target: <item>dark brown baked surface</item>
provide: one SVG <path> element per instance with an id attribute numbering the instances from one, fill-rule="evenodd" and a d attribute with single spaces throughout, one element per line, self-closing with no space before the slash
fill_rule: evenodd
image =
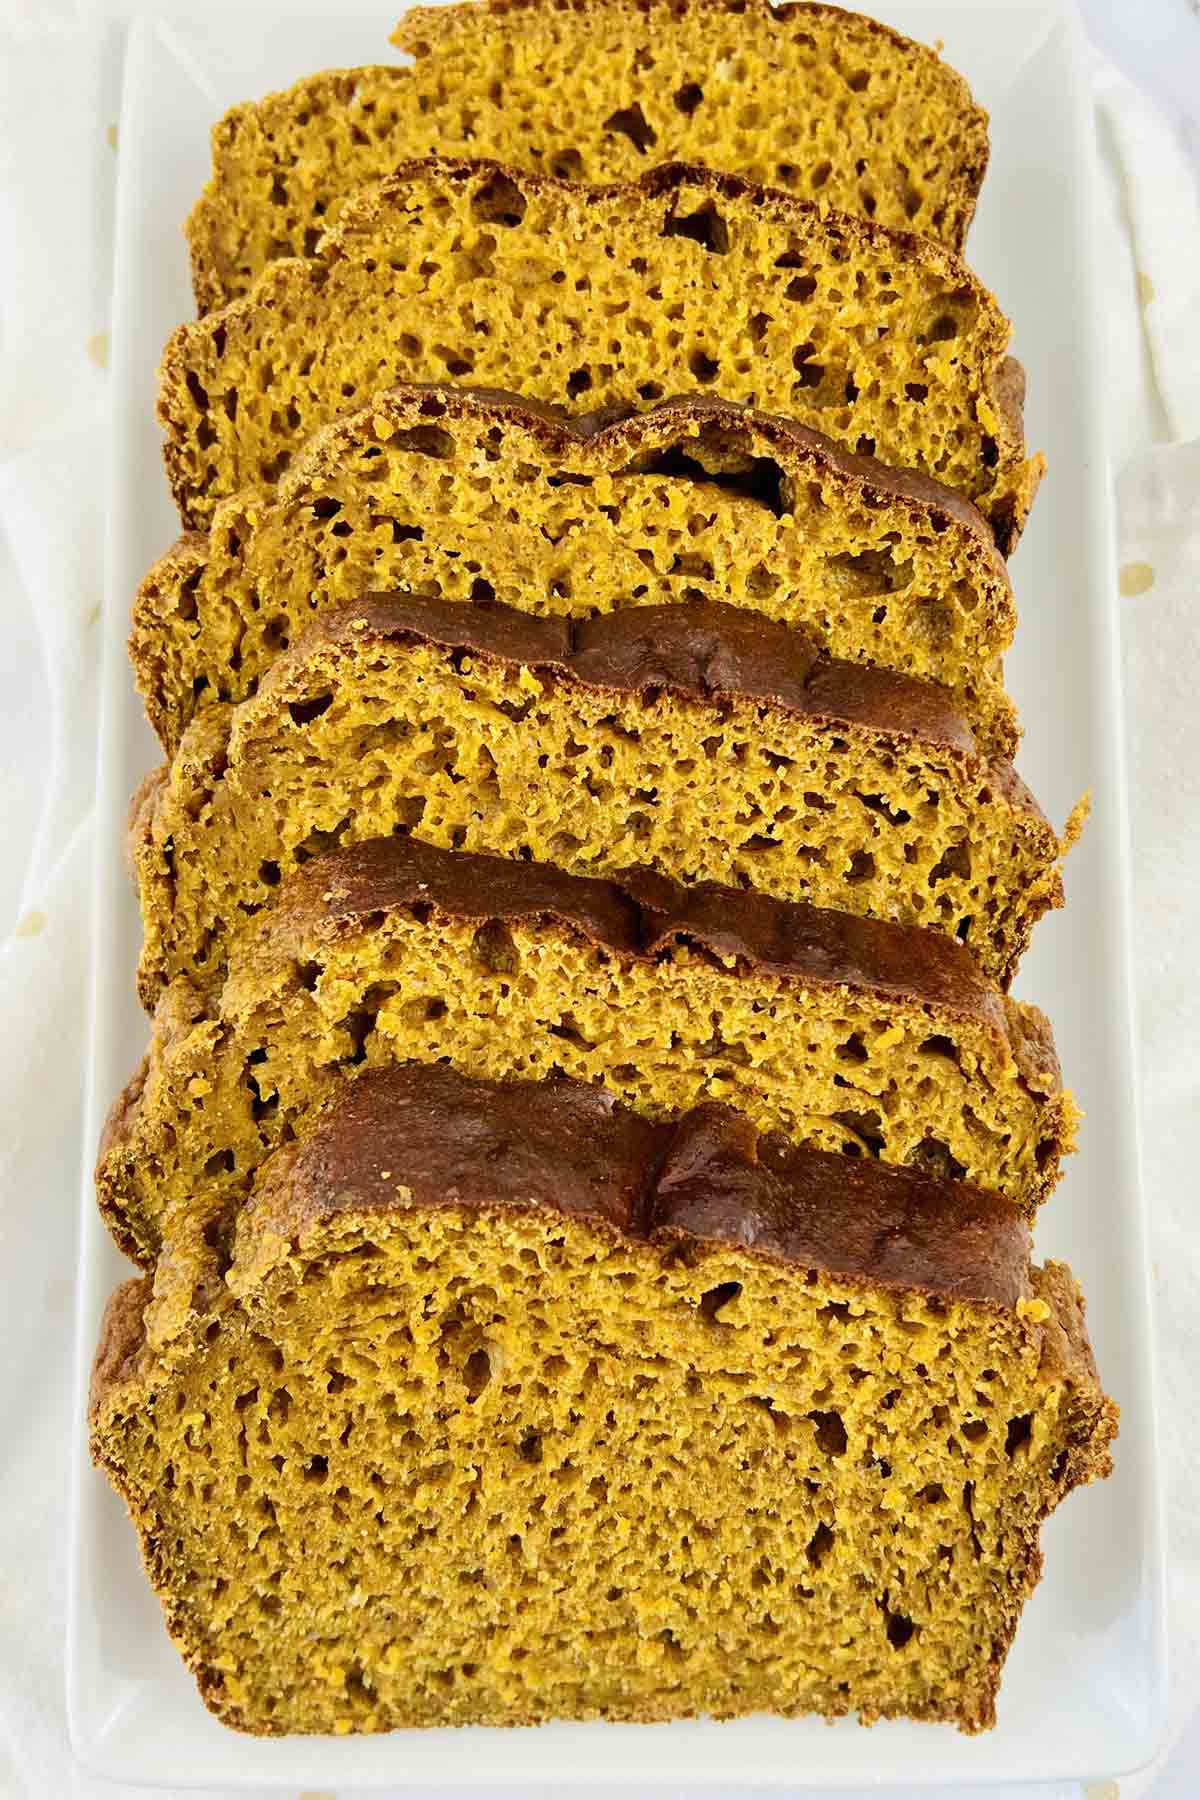
<path id="1" fill-rule="evenodd" d="M 295 936 L 335 937 L 344 926 L 358 927 L 374 913 L 415 906 L 430 907 L 440 921 L 552 922 L 620 959 L 653 964 L 684 945 L 703 950 L 732 974 L 771 976 L 809 986 L 846 987 L 965 1017 L 1008 1039 L 1007 1003 L 967 949 L 943 934 L 705 883 L 684 887 L 645 869 L 630 869 L 614 880 L 575 876 L 552 866 L 442 849 L 410 836 L 355 843 L 304 865 L 291 877 L 277 907 L 266 915 L 255 954 L 274 956 Z"/>
<path id="2" fill-rule="evenodd" d="M 277 1144 L 302 1133 L 331 1088 L 358 1077 L 364 1064 L 447 1061 L 480 1078 L 537 1080 L 554 1073 L 596 1082 L 648 1117 L 675 1118 L 708 1097 L 731 1101 L 764 1131 L 779 1130 L 810 1146 L 961 1177 L 1010 1197 L 1030 1215 L 1054 1186 L 1075 1138 L 1075 1103 L 1062 1088 L 1048 1022 L 1030 1006 L 1004 997 L 962 945 L 942 934 L 704 883 L 688 888 L 640 868 L 611 879 L 574 876 L 554 866 L 443 849 L 412 836 L 354 842 L 289 870 L 267 908 L 233 937 L 223 984 L 205 995 L 185 976 L 168 983 L 156 1009 L 150 1059 L 115 1108 L 96 1173 L 101 1208 L 119 1244 L 144 1263 L 153 1261 L 168 1213 L 243 1204 L 253 1172 Z"/>
<path id="3" fill-rule="evenodd" d="M 505 607 L 460 607 L 421 595 L 371 595 L 318 621 L 305 645 L 353 643 L 358 635 L 419 639 L 455 651 L 475 652 L 592 687 L 651 699 L 662 688 L 705 702 L 727 695 L 762 702 L 799 716 L 883 730 L 899 739 L 916 738 L 982 761 L 974 735 L 959 717 L 944 689 L 902 674 L 824 657 L 806 633 L 731 607 L 704 604 L 639 608 L 582 620 L 537 618 Z M 997 761 L 996 778 L 1008 791 L 1019 792 L 1030 811 L 1036 804 L 1022 784 L 1016 789 L 1011 765 Z"/>
<path id="4" fill-rule="evenodd" d="M 553 1208 L 664 1248 L 681 1239 L 736 1245 L 799 1271 L 819 1269 L 847 1280 L 1012 1308 L 1029 1293 L 1029 1230 L 1017 1206 L 965 1182 L 938 1180 L 921 1172 L 795 1146 L 779 1133 L 760 1134 L 744 1116 L 719 1103 L 702 1104 L 674 1124 L 647 1120 L 620 1104 L 605 1090 L 564 1079 L 532 1084 L 475 1081 L 442 1064 L 370 1071 L 343 1088 L 286 1163 L 286 1212 L 273 1210 L 282 1185 L 268 1172 L 240 1228 L 253 1235 L 264 1208 L 272 1230 L 299 1239 L 321 1218 L 396 1207 L 396 1179 L 403 1181 L 405 1207 Z"/>

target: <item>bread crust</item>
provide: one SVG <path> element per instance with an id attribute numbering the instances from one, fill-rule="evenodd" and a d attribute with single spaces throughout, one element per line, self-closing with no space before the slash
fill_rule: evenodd
<path id="1" fill-rule="evenodd" d="M 375 1071 L 349 1086 L 326 1108 L 313 1134 L 280 1152 L 260 1174 L 254 1197 L 240 1215 L 228 1279 L 232 1293 L 250 1292 L 291 1249 L 351 1215 L 370 1216 L 397 1208 L 457 1208 L 484 1213 L 544 1205 L 670 1255 L 685 1243 L 738 1245 L 788 1271 L 820 1269 L 850 1282 L 1010 1308 L 1030 1295 L 1028 1227 L 1013 1203 L 966 1183 L 790 1144 L 780 1134 L 761 1134 L 745 1116 L 718 1102 L 706 1102 L 671 1124 L 643 1120 L 604 1091 L 568 1080 L 534 1083 L 481 1083 L 440 1064 Z M 396 1179 L 382 1171 L 403 1171 L 404 1200 L 397 1200 Z"/>
<path id="2" fill-rule="evenodd" d="M 294 872 L 266 920 L 254 954 L 264 960 L 286 960 L 297 937 L 334 938 L 374 915 L 419 903 L 432 908 L 436 920 L 478 924 L 493 920 L 554 926 L 595 946 L 618 960 L 654 964 L 683 947 L 702 951 L 734 978 L 769 976 L 818 988 L 855 988 L 882 1002 L 897 1000 L 975 1022 L 1008 1047 L 1011 1043 L 1008 1005 L 967 948 L 945 934 L 706 883 L 685 887 L 647 869 L 629 869 L 613 880 L 573 875 L 553 866 L 437 848 L 415 837 L 370 839 L 321 855 Z"/>
<path id="3" fill-rule="evenodd" d="M 579 621 L 539 618 L 498 607 L 466 607 L 414 595 L 379 595 L 322 617 L 302 644 L 279 660 L 279 686 L 323 644 L 338 647 L 374 641 L 423 642 L 525 668 L 548 680 L 562 680 L 618 696 L 639 695 L 651 698 L 661 689 L 704 703 L 731 697 L 769 704 L 790 715 L 872 728 L 900 740 L 919 740 L 982 763 L 975 738 L 939 687 L 894 672 L 825 658 L 807 635 L 727 607 L 705 605 L 636 609 Z M 1009 765 L 996 764 L 995 779 L 1039 819 L 1044 817 Z M 273 691 L 273 669 L 262 687 Z"/>

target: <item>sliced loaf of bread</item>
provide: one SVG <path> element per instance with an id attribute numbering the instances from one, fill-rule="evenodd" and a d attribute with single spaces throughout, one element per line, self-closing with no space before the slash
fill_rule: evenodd
<path id="1" fill-rule="evenodd" d="M 634 179 L 653 161 L 699 161 L 895 227 L 914 229 L 961 250 L 988 159 L 987 120 L 962 79 L 931 50 L 859 15 L 821 4 L 775 7 L 762 0 L 618 0 L 565 6 L 554 0 L 492 0 L 492 4 L 410 9 L 393 38 L 413 65 L 329 70 L 228 112 L 212 130 L 212 177 L 188 223 L 197 304 L 202 312 L 240 296 L 274 257 L 310 255 L 352 191 L 389 174 L 405 159 L 432 154 L 491 157 L 521 168 L 597 184 Z"/>
<path id="2" fill-rule="evenodd" d="M 572 876 L 545 865 L 439 850 L 413 839 L 382 838 L 333 852 L 289 875 L 268 912 L 232 940 L 227 981 L 208 999 L 184 976 L 168 986 L 157 1010 L 150 1059 L 113 1110 L 97 1176 L 102 1209 L 118 1241 L 141 1261 L 152 1260 L 167 1216 L 242 1200 L 261 1157 L 293 1134 L 340 1083 L 380 1063 L 444 1060 L 485 1079 L 537 1079 L 558 1073 L 596 1082 L 653 1118 L 677 1113 L 707 1097 L 728 1100 L 764 1130 L 782 1129 L 801 1142 L 964 1177 L 1006 1195 L 1030 1214 L 1054 1185 L 1074 1135 L 1075 1109 L 1062 1084 L 1048 1021 L 1034 1008 L 1005 999 L 964 948 L 942 934 L 777 901 L 712 885 L 684 889 L 647 870 L 629 870 L 619 882 Z"/>
<path id="3" fill-rule="evenodd" d="M 1003 552 L 1016 541 L 1039 479 L 1041 461 L 1026 459 L 1022 423 L 1023 375 L 1006 355 L 1010 326 L 991 296 L 956 255 L 937 244 L 701 169 L 664 165 L 632 185 L 591 189 L 486 163 L 437 159 L 412 163 L 348 203 L 315 260 L 285 259 L 267 268 L 246 298 L 177 330 L 163 354 L 159 403 L 169 479 L 186 524 L 206 524 L 219 500 L 246 486 L 275 481 L 311 433 L 399 381 L 447 379 L 508 388 L 576 414 L 615 404 L 643 409 L 666 397 L 702 390 L 793 417 L 850 449 L 925 474 L 964 494 L 986 514 Z"/>
<path id="4" fill-rule="evenodd" d="M 170 1632 L 216 1716 L 244 1732 L 339 1732 L 572 1717 L 644 1720 L 766 1711 L 948 1720 L 971 1732 L 992 1724 L 1001 1669 L 1024 1602 L 1040 1575 L 1039 1524 L 1073 1486 L 1108 1474 L 1118 1414 L 1099 1386 L 1077 1287 L 1066 1266 L 1030 1267 L 1027 1235 L 1015 1210 L 977 1190 L 765 1140 L 724 1107 L 705 1105 L 673 1126 L 647 1123 L 593 1089 L 563 1082 L 489 1086 L 429 1068 L 372 1072 L 345 1086 L 310 1136 L 274 1155 L 228 1233 L 168 1241 L 156 1280 L 126 1283 L 109 1305 L 96 1358 L 90 1408 L 92 1454 L 129 1505 Z"/>
<path id="5" fill-rule="evenodd" d="M 985 521 L 971 505 L 937 484 L 853 455 L 806 428 L 697 395 L 623 418 L 567 420 L 522 398 L 446 387 L 407 387 L 376 395 L 369 406 L 318 432 L 276 487 L 249 489 L 217 507 L 208 536 L 188 533 L 148 575 L 135 600 L 130 651 L 150 720 L 169 754 L 198 706 L 247 697 L 271 661 L 323 611 L 370 592 L 398 588 L 460 601 L 496 600 L 530 613 L 582 617 L 629 607 L 702 600 L 733 604 L 806 630 L 828 654 L 941 682 L 987 752 L 1011 756 L 1019 736 L 1015 711 L 1002 686 L 998 661 L 1011 640 L 1015 614 L 1008 578 Z"/>
<path id="6" fill-rule="evenodd" d="M 175 973 L 206 985 L 221 978 L 227 933 L 269 899 L 282 874 L 323 847 L 405 831 L 436 844 L 553 862 L 583 873 L 609 873 L 642 862 L 684 881 L 714 880 L 876 917 L 932 926 L 970 944 L 986 971 L 1007 985 L 1039 915 L 1063 900 L 1059 863 L 1076 825 L 1061 842 L 1008 762 L 984 757 L 940 689 L 888 671 L 827 660 L 803 634 L 728 606 L 648 607 L 577 622 L 409 596 L 373 599 L 324 616 L 239 707 L 210 706 L 188 727 L 173 763 L 149 783 L 136 810 L 132 844 L 146 932 L 140 979 L 147 1006 Z"/>

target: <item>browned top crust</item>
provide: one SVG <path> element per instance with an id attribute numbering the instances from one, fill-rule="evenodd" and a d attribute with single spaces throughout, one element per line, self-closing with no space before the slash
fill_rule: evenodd
<path id="1" fill-rule="evenodd" d="M 957 269 L 964 283 L 981 301 L 994 303 L 988 291 L 956 252 L 921 234 L 889 226 L 821 204 L 737 174 L 678 159 L 659 163 L 630 182 L 620 181 L 581 187 L 557 175 L 517 168 L 491 157 L 472 158 L 437 155 L 402 159 L 382 181 L 354 195 L 321 245 L 321 255 L 336 259 L 357 231 L 373 228 L 383 210 L 399 198 L 414 181 L 436 177 L 464 186 L 482 174 L 497 174 L 514 182 L 527 192 L 575 192 L 587 208 L 627 195 L 639 194 L 649 199 L 693 187 L 729 201 L 747 201 L 758 209 L 769 209 L 784 217 L 809 217 L 853 241 L 885 243 L 900 258 Z"/>
<path id="2" fill-rule="evenodd" d="M 993 782 L 1012 803 L 1041 821 L 1044 815 L 1008 760 L 987 760 L 942 686 L 883 668 L 828 658 L 802 630 L 719 602 L 642 607 L 586 619 L 533 616 L 502 605 L 467 606 L 423 595 L 371 595 L 319 618 L 300 642 L 276 661 L 259 686 L 260 697 L 267 697 L 324 644 L 354 648 L 370 639 L 419 641 L 528 668 L 536 674 L 618 692 L 645 695 L 664 689 L 708 704 L 723 697 L 748 699 L 831 724 L 858 726 L 903 740 L 918 740 L 987 766 Z"/>
<path id="3" fill-rule="evenodd" d="M 713 1101 L 696 1108 L 674 1123 L 651 1123 L 626 1109 L 604 1090 L 571 1081 L 493 1083 L 474 1080 L 444 1066 L 405 1066 L 368 1072 L 338 1093 L 310 1136 L 271 1160 L 238 1224 L 238 1243 L 259 1244 L 266 1232 L 292 1241 L 341 1214 L 452 1206 L 484 1213 L 500 1208 L 544 1208 L 588 1219 L 626 1237 L 663 1245 L 686 1239 L 737 1245 L 800 1270 L 817 1269 L 872 1286 L 919 1291 L 1011 1308 L 1029 1293 L 1029 1233 L 1014 1205 L 981 1189 L 877 1163 L 797 1147 L 778 1134 L 760 1135 L 746 1118 Z"/>
<path id="4" fill-rule="evenodd" d="M 782 539 L 804 531 L 806 481 L 831 477 L 845 488 L 847 510 L 863 506 L 891 521 L 906 515 L 928 545 L 941 545 L 945 568 L 934 549 L 923 582 L 963 582 L 961 622 L 974 653 L 965 660 L 963 681 L 1000 684 L 999 658 L 1011 643 L 1015 614 L 1008 574 L 988 523 L 966 498 L 923 476 L 842 449 L 819 431 L 706 396 L 680 396 L 641 413 L 610 408 L 577 417 L 561 415 L 554 407 L 499 391 L 407 382 L 381 391 L 362 409 L 319 429 L 280 479 L 272 501 L 263 489 L 244 490 L 217 509 L 210 536 L 186 532 L 147 575 L 135 603 L 130 651 L 152 722 L 170 754 L 196 705 L 189 683 L 163 652 L 164 619 L 177 630 L 181 597 L 198 584 L 201 622 L 190 627 L 205 642 L 204 614 L 218 593 L 218 570 L 234 581 L 239 611 L 257 598 L 248 588 L 250 561 L 238 561 L 235 576 L 221 556 L 222 535 L 234 518 L 253 517 L 245 539 L 237 528 L 238 557 L 247 557 L 266 520 L 286 536 L 288 517 L 321 498 L 359 496 L 363 490 L 356 460 L 365 445 L 392 432 L 466 427 L 476 443 L 492 430 L 516 436 L 544 479 L 554 486 L 565 469 L 573 476 L 658 474 L 657 461 L 674 453 L 718 480 L 741 481 L 763 513 L 775 513 Z M 1018 735 L 1012 703 L 1000 700 L 995 736 L 981 732 L 990 751 L 1011 755 Z M 229 698 L 240 698 L 256 686 L 239 670 Z M 955 687 L 955 703 L 974 720 L 970 699 Z M 926 679 L 937 679 L 940 656 L 926 669 Z M 405 576 L 405 590 L 421 589 L 420 578 Z M 868 660 L 888 666 L 887 654 L 873 654 Z M 769 605 L 749 605 L 750 612 L 771 613 Z M 620 595 L 615 583 L 606 606 Z"/>
<path id="5" fill-rule="evenodd" d="M 928 1005 L 974 1019 L 1008 1041 L 1010 1012 L 967 948 L 945 934 L 707 883 L 685 887 L 646 869 L 629 869 L 617 881 L 578 876 L 548 865 L 443 849 L 411 837 L 366 840 L 315 858 L 288 877 L 263 925 L 257 949 L 284 953 L 296 934 L 337 937 L 370 915 L 404 907 L 427 906 L 441 918 L 464 922 L 554 921 L 614 956 L 652 963 L 663 953 L 684 945 L 706 952 L 736 973 L 751 972 L 823 986 L 850 986 L 911 1005 Z"/>
<path id="6" fill-rule="evenodd" d="M 521 665 L 592 687 L 642 695 L 662 688 L 708 702 L 725 695 L 762 701 L 796 715 L 867 725 L 936 743 L 966 756 L 979 756 L 977 742 L 941 687 L 894 671 L 827 658 L 804 631 L 717 602 L 637 608 L 587 619 L 531 616 L 500 605 L 469 607 L 428 597 L 399 594 L 373 597 L 322 618 L 303 642 L 310 651 L 320 639 L 339 644 L 354 643 L 363 630 L 383 638 L 415 637 L 453 651 L 475 651 L 511 665 Z"/>
<path id="7" fill-rule="evenodd" d="M 715 396 L 685 394 L 668 397 L 646 411 L 614 406 L 579 415 L 568 415 L 555 406 L 503 389 L 412 382 L 393 384 L 361 411 L 366 415 L 380 397 L 415 406 L 429 419 L 484 416 L 537 431 L 549 457 L 558 460 L 574 443 L 593 445 L 606 459 L 627 452 L 631 462 L 647 448 L 661 449 L 676 431 L 682 444 L 692 435 L 692 426 L 715 428 L 736 440 L 761 437 L 787 455 L 834 469 L 868 498 L 900 499 L 956 522 L 970 531 L 987 551 L 996 575 L 1007 582 L 1006 566 L 987 520 L 966 496 L 917 471 L 899 468 L 844 448 L 826 435 L 789 417 L 738 405 Z M 1008 357 L 1001 369 L 1006 405 L 1011 388 L 1017 393 L 1017 429 L 1024 392 L 1024 370 L 1016 358 Z M 320 429 L 306 450 L 314 456 L 324 442 L 334 440 L 358 414 L 351 414 Z M 284 498 L 301 483 L 310 457 L 305 453 L 282 476 L 278 489 Z"/>

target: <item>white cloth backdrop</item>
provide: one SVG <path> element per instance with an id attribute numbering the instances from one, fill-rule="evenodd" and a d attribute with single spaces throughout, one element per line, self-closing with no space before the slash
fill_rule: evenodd
<path id="1" fill-rule="evenodd" d="M 0 1800 L 80 1800 L 118 1793 L 76 1773 L 65 1742 L 63 1636 L 72 1300 L 86 1007 L 96 649 L 103 541 L 102 493 L 116 74 L 79 27 L 70 0 L 0 0 L 0 963 L 0 1577 Z M 1161 1408 L 1169 1494 L 1172 1697 L 1169 1746 L 1154 1770 L 1120 1783 L 1120 1795 L 1182 1800 L 1200 1793 L 1200 1415 L 1200 1255 L 1195 1224 L 1200 1081 L 1200 766 L 1195 734 L 1200 655 L 1200 229 L 1194 178 L 1170 130 L 1135 89 L 1098 60 L 1096 82 L 1110 330 L 1111 446 L 1118 485 L 1131 777 L 1146 1161 L 1159 1307 Z M 1097 1782 L 1088 1800 L 1116 1800 L 1117 1784 Z"/>

